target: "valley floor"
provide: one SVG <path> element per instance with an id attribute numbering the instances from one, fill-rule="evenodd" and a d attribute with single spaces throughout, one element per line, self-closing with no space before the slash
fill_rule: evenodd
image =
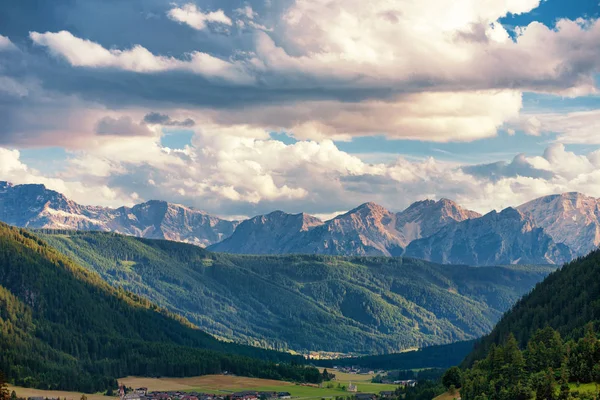
<path id="1" fill-rule="evenodd" d="M 301 385 L 282 381 L 223 375 L 212 375 L 184 378 L 161 378 L 127 377 L 118 380 L 127 387 L 147 387 L 149 391 L 179 391 L 190 392 L 194 391 L 207 393 L 222 394 L 249 390 L 254 391 L 282 391 L 289 392 L 294 399 L 301 400 L 331 398 L 338 396 L 348 396 L 352 394 L 339 388 L 338 384 L 347 387 L 350 382 L 356 385 L 361 393 L 377 393 L 396 389 L 396 385 L 379 384 L 371 383 L 372 375 L 357 375 L 340 373 L 336 373 L 337 379 L 331 382 L 324 382 L 322 389 L 315 385 Z M 17 396 L 26 398 L 31 397 L 56 398 L 71 400 L 80 400 L 83 393 L 31 389 L 19 387 L 9 386 L 9 391 L 16 390 Z M 99 394 L 86 394 L 88 400 L 104 400 L 117 399 Z M 328 388 L 328 383 L 333 387 Z"/>
<path id="2" fill-rule="evenodd" d="M 211 375 L 187 378 L 152 378 L 130 377 L 123 378 L 118 381 L 129 387 L 146 387 L 151 391 L 169 391 L 173 390 L 202 392 L 220 394 L 250 390 L 263 391 L 285 391 L 290 393 L 294 399 L 311 399 L 332 398 L 338 396 L 349 396 L 353 394 L 338 388 L 338 384 L 347 387 L 350 382 L 356 385 L 361 393 L 377 393 L 384 391 L 396 390 L 397 385 L 371 383 L 372 375 L 359 375 L 339 373 L 333 370 L 329 371 L 336 374 L 336 380 L 329 382 L 324 382 L 321 388 L 315 385 L 309 384 L 304 385 L 281 381 L 270 380 L 224 375 Z"/>

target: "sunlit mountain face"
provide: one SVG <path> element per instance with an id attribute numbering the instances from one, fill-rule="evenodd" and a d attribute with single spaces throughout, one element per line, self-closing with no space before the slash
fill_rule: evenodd
<path id="1" fill-rule="evenodd" d="M 194 1 L 134 0 L 123 2 L 98 0 L 41 2 L 26 0 L 1 2 L 0 11 L 0 180 L 21 184 L 43 184 L 81 205 L 118 207 L 134 205 L 157 199 L 198 209 L 218 218 L 239 220 L 280 210 L 293 214 L 306 213 L 325 221 L 371 201 L 396 214 L 420 200 L 450 198 L 466 209 L 483 214 L 553 194 L 577 192 L 600 197 L 600 98 L 597 94 L 600 32 L 597 2 L 580 0 L 567 3 L 558 0 L 492 1 L 326 0 L 198 0 Z"/>

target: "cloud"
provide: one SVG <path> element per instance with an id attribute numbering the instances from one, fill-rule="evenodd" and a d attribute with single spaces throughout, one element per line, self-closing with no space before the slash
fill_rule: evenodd
<path id="1" fill-rule="evenodd" d="M 429 141 L 472 141 L 492 136 L 519 118 L 524 90 L 580 97 L 594 92 L 599 63 L 600 24 L 595 20 L 559 20 L 551 27 L 535 22 L 509 33 L 497 20 L 508 14 L 529 12 L 540 4 L 538 0 L 514 1 L 489 0 L 484 6 L 471 0 L 428 0 L 424 2 L 376 0 L 369 2 L 354 0 L 283 1 L 268 7 L 260 0 L 232 3 L 203 1 L 170 5 L 160 1 L 132 2 L 116 5 L 93 0 L 68 10 L 71 27 L 52 19 L 52 4 L 45 9 L 49 22 L 42 24 L 33 18 L 21 31 L 48 52 L 32 51 L 7 67 L 4 76 L 18 83 L 25 73 L 45 88 L 76 98 L 89 99 L 108 109 L 145 108 L 144 115 L 150 110 L 179 109 L 190 115 L 198 114 L 221 125 L 250 125 L 257 128 L 291 131 L 298 139 L 350 139 L 355 136 L 373 135 Z M 206 28 L 214 25 L 231 29 L 231 35 L 216 35 Z M 122 34 L 116 35 L 99 24 L 109 19 Z M 187 29 L 187 24 L 202 27 L 197 33 Z M 47 52 L 59 59 L 48 63 Z"/>
<path id="2" fill-rule="evenodd" d="M 557 140 L 566 144 L 600 144 L 600 110 L 594 108 L 593 110 L 577 111 L 561 113 L 529 113 L 521 115 L 513 124 L 516 129 L 520 129 L 532 135 L 551 134 L 557 134 Z"/>
<path id="3" fill-rule="evenodd" d="M 73 151 L 58 175 L 33 174 L 18 158 L 18 152 L 8 150 L 1 154 L 0 173 L 18 182 L 49 181 L 59 179 L 57 185 L 67 186 L 77 201 L 115 205 L 115 199 L 127 199 L 127 193 L 137 193 L 139 201 L 159 198 L 202 208 L 218 216 L 254 215 L 280 209 L 292 212 L 306 212 L 325 215 L 352 208 L 365 201 L 375 201 L 397 212 L 418 199 L 447 197 L 479 212 L 520 204 L 539 196 L 576 190 L 600 198 L 600 150 L 581 155 L 568 150 L 561 144 L 552 144 L 542 155 L 528 154 L 517 155 L 510 163 L 498 162 L 481 165 L 466 165 L 429 158 L 422 160 L 412 160 L 402 157 L 379 163 L 366 162 L 359 157 L 340 150 L 330 139 L 318 141 L 304 140 L 289 144 L 269 138 L 268 133 L 245 125 L 223 126 L 203 122 L 195 128 L 196 133 L 191 144 L 182 150 L 173 150 L 162 146 L 155 136 L 123 136 L 117 141 L 107 140 L 97 141 L 93 147 Z M 92 187 L 109 188 L 115 195 L 92 199 L 89 194 Z M 78 192 L 69 188 L 81 186 L 89 188 Z"/>
<path id="4" fill-rule="evenodd" d="M 196 5 L 189 2 L 181 7 L 175 7 L 169 10 L 167 14 L 169 18 L 180 23 L 184 23 L 197 30 L 202 30 L 206 29 L 208 23 L 216 23 L 231 26 L 232 22 L 230 18 L 226 16 L 222 9 L 219 10 L 205 13 L 198 9 Z"/>
<path id="5" fill-rule="evenodd" d="M 540 168 L 540 164 L 528 159 L 525 154 L 519 154 L 509 163 L 503 161 L 487 164 L 468 166 L 461 168 L 466 173 L 478 177 L 487 179 L 493 182 L 496 182 L 505 178 L 526 177 L 549 180 L 553 178 L 554 174 L 551 170 L 546 169 L 547 165 Z"/>
<path id="6" fill-rule="evenodd" d="M 41 33 L 31 31 L 30 38 L 36 44 L 48 48 L 52 54 L 63 57 L 73 66 L 78 67 L 101 68 L 112 68 L 141 73 L 157 73 L 169 71 L 183 71 L 198 74 L 211 79 L 215 78 L 240 84 L 246 84 L 252 82 L 252 78 L 245 72 L 241 64 L 222 60 L 206 53 L 195 51 L 189 53 L 185 60 L 177 59 L 173 57 L 159 56 L 153 54 L 144 47 L 137 45 L 128 50 L 107 49 L 97 43 L 76 37 L 67 31 Z"/>
<path id="7" fill-rule="evenodd" d="M 16 50 L 17 48 L 8 37 L 1 35 L 0 36 L 0 52 L 5 51 L 7 51 Z"/>
<path id="8" fill-rule="evenodd" d="M 84 183 L 71 179 L 69 180 L 58 177 L 50 177 L 46 176 L 41 172 L 30 168 L 20 160 L 21 155 L 18 150 L 13 150 L 0 147 L 0 176 L 2 180 L 6 180 L 16 184 L 44 184 L 50 189 L 60 192 L 71 198 L 75 199 L 80 203 L 93 205 L 100 204 L 113 206 L 130 205 L 134 203 L 136 195 L 130 192 L 116 190 L 104 184 L 95 184 L 93 181 Z"/>
<path id="9" fill-rule="evenodd" d="M 180 120 L 174 120 L 168 115 L 155 112 L 150 113 L 145 115 L 143 121 L 148 124 L 159 124 L 165 126 L 191 127 L 195 126 L 195 122 L 192 118 L 187 118 L 184 120 L 178 121 Z"/>
<path id="10" fill-rule="evenodd" d="M 128 136 L 150 136 L 154 134 L 146 125 L 135 123 L 129 116 L 123 116 L 116 118 L 105 116 L 97 122 L 95 132 L 99 135 Z"/>
<path id="11" fill-rule="evenodd" d="M 522 106 L 521 94 L 517 91 L 501 91 L 451 92 L 431 92 L 405 95 L 384 101 L 376 100 L 367 100 L 356 102 L 316 101 L 290 105 L 269 105 L 251 106 L 232 114 L 226 110 L 214 112 L 213 117 L 218 123 L 243 123 L 269 127 L 275 130 L 285 130 L 291 132 L 296 138 L 321 140 L 327 138 L 346 140 L 354 136 L 361 136 L 385 134 L 387 137 L 445 142 L 450 141 L 470 141 L 495 136 L 498 129 L 507 121 L 516 119 Z"/>
<path id="12" fill-rule="evenodd" d="M 494 0 L 481 4 L 468 0 L 450 3 L 446 0 L 392 3 L 381 0 L 366 3 L 358 0 L 308 1 L 283 2 L 276 7 L 265 7 L 262 2 L 251 1 L 233 8 L 224 3 L 216 10 L 206 2 L 160 7 L 152 3 L 148 6 L 153 15 L 162 15 L 203 30 L 190 35 L 166 18 L 137 22 L 147 33 L 141 45 L 141 36 L 115 44 L 114 38 L 77 26 L 78 37 L 64 30 L 29 33 L 31 40 L 69 64 L 51 64 L 42 76 L 57 89 L 72 95 L 92 98 L 112 109 L 117 101 L 131 108 L 143 104 L 150 109 L 176 108 L 211 115 L 217 123 L 245 124 L 291 131 L 300 139 L 347 139 L 362 135 L 384 135 L 388 137 L 440 141 L 469 141 L 494 136 L 498 130 L 518 118 L 523 91 L 579 96 L 595 92 L 594 75 L 600 71 L 600 57 L 596 47 L 600 39 L 600 24 L 595 20 L 558 20 L 552 28 L 536 22 L 517 29 L 512 36 L 497 20 L 508 14 L 529 12 L 540 4 L 537 0 L 510 2 Z M 205 30 L 209 23 L 232 28 L 234 35 L 215 35 Z M 247 28 L 251 22 L 273 27 L 269 30 L 235 31 L 239 21 Z M 181 38 L 176 40 L 170 34 L 177 29 Z M 133 12 L 126 8 L 119 8 L 119 12 Z M 100 6 L 89 5 L 88 12 Z"/>

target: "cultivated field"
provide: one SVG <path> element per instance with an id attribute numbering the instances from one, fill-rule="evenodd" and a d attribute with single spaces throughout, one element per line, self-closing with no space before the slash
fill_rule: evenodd
<path id="1" fill-rule="evenodd" d="M 336 375 L 336 380 L 331 382 L 336 386 L 339 383 L 344 386 L 348 386 L 350 382 L 357 386 L 359 392 L 368 393 L 378 393 L 381 391 L 392 391 L 396 389 L 397 385 L 370 383 L 374 375 L 370 374 L 350 374 L 337 371 L 333 369 L 329 369 L 327 371 Z M 326 386 L 328 382 L 324 382 L 323 386 Z M 323 370 L 321 367 L 320 369 L 321 373 Z M 336 394 L 339 395 L 343 395 L 344 391 L 342 394 Z"/>
<path id="2" fill-rule="evenodd" d="M 395 390 L 396 386 L 370 383 L 372 376 L 366 375 L 336 374 L 336 380 L 331 382 L 325 382 L 322 388 L 312 385 L 303 385 L 280 381 L 231 376 L 221 375 L 212 375 L 188 378 L 152 378 L 130 377 L 120 379 L 119 381 L 129 387 L 146 387 L 151 391 L 166 391 L 170 390 L 193 391 L 212 393 L 229 393 L 246 390 L 267 391 L 283 391 L 290 392 L 293 397 L 299 399 L 318 399 L 352 395 L 337 386 L 347 386 L 351 382 L 358 386 L 358 391 L 365 393 L 378 393 L 385 390 Z"/>
<path id="3" fill-rule="evenodd" d="M 324 383 L 322 388 L 312 385 L 302 385 L 281 381 L 222 375 L 212 375 L 184 378 L 158 378 L 128 377 L 119 379 L 119 383 L 124 384 L 128 387 L 146 387 L 151 391 L 193 391 L 209 393 L 219 393 L 223 394 L 246 390 L 267 391 L 283 391 L 290 392 L 293 397 L 300 400 L 331 398 L 338 396 L 348 396 L 352 394 L 343 390 L 339 386 L 348 386 L 350 382 L 358 386 L 358 391 L 364 393 L 376 393 L 387 390 L 395 390 L 396 385 L 376 384 L 370 383 L 372 375 L 358 375 L 341 373 L 331 370 L 329 371 L 336 373 L 336 380 Z M 9 386 L 10 391 L 15 390 L 18 396 L 26 398 L 30 397 L 57 398 L 72 400 L 80 400 L 82 393 L 59 391 L 41 390 Z M 101 394 L 86 394 L 88 400 L 108 400 L 112 399 Z"/>
<path id="4" fill-rule="evenodd" d="M 66 398 L 68 400 L 80 400 L 82 393 L 60 391 L 42 390 L 18 387 L 8 385 L 9 392 L 15 391 L 18 397 L 28 398 L 29 397 L 57 398 L 59 397 L 62 399 Z M 101 394 L 86 394 L 87 400 L 109 400 L 112 399 Z"/>
<path id="5" fill-rule="evenodd" d="M 166 391 L 175 390 L 186 391 L 231 392 L 240 389 L 255 389 L 269 386 L 286 387 L 295 385 L 287 382 L 273 380 L 261 379 L 224 375 L 207 375 L 205 376 L 182 378 L 158 378 L 128 377 L 119 379 L 119 383 L 123 383 L 128 387 L 146 387 L 151 391 Z"/>

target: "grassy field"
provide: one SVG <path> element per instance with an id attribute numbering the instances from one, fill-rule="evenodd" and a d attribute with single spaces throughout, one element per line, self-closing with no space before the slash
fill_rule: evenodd
<path id="1" fill-rule="evenodd" d="M 350 382 L 358 386 L 358 392 L 369 393 L 378 393 L 381 391 L 392 391 L 396 389 L 398 385 L 370 383 L 374 375 L 370 374 L 350 374 L 337 371 L 331 369 L 327 371 L 336 375 L 336 380 L 331 382 L 337 386 L 338 382 L 343 386 L 348 386 Z M 320 369 L 321 373 L 324 369 Z M 325 386 L 327 383 L 324 383 Z"/>
<path id="2" fill-rule="evenodd" d="M 351 382 L 357 386 L 360 393 L 379 393 L 380 391 L 395 390 L 397 385 L 379 384 L 371 383 L 372 375 L 359 375 L 336 372 L 336 380 L 324 383 L 322 389 L 315 385 L 302 385 L 281 381 L 222 375 L 213 375 L 185 378 L 159 378 L 127 377 L 118 380 L 128 387 L 146 387 L 151 391 L 194 391 L 212 393 L 229 393 L 246 390 L 267 391 L 283 391 L 290 392 L 295 399 L 311 399 L 332 398 L 338 396 L 347 396 L 351 394 L 341 389 L 338 385 L 347 387 Z M 10 391 L 15 390 L 19 397 L 39 397 L 58 398 L 72 400 L 80 400 L 82 393 L 59 391 L 41 390 L 9 386 Z M 88 400 L 108 400 L 112 399 L 101 394 L 86 394 Z M 333 387 L 327 388 L 329 382 Z"/>
<path id="3" fill-rule="evenodd" d="M 575 383 L 571 383 L 569 384 L 571 392 L 578 391 L 579 393 L 594 394 L 596 393 L 596 383 L 588 383 L 580 384 L 579 387 Z"/>
<path id="4" fill-rule="evenodd" d="M 28 398 L 29 397 L 41 397 L 56 398 L 60 397 L 62 399 L 66 398 L 68 400 L 80 400 L 82 393 L 60 391 L 42 390 L 18 387 L 8 385 L 9 392 L 15 391 L 18 397 Z M 113 399 L 100 394 L 86 394 L 87 400 L 108 400 Z"/>
<path id="5" fill-rule="evenodd" d="M 193 391 L 213 393 L 228 393 L 245 390 L 268 391 L 283 391 L 290 392 L 293 397 L 299 399 L 312 399 L 331 398 L 337 396 L 346 396 L 351 394 L 337 387 L 338 385 L 347 387 L 351 382 L 358 386 L 358 391 L 365 393 L 376 393 L 387 390 L 396 390 L 396 385 L 376 384 L 369 382 L 373 376 L 336 373 L 336 380 L 331 382 L 332 388 L 327 387 L 328 382 L 324 383 L 322 388 L 312 385 L 302 385 L 279 381 L 232 376 L 215 375 L 187 378 L 151 378 L 129 377 L 118 380 L 129 387 L 146 387 L 152 391 L 166 391 L 170 390 Z"/>

